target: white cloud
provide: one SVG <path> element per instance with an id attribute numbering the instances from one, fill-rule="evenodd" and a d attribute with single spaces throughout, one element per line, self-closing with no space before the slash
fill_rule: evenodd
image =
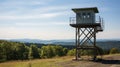
<path id="1" fill-rule="evenodd" d="M 112 31 L 114 30 L 106 30 L 102 32 L 100 32 L 97 34 L 97 38 L 103 39 L 107 39 L 111 38 L 115 39 L 120 38 L 119 34 L 120 36 L 120 32 L 116 30 Z M 113 35 L 114 35 L 114 36 L 113 37 Z"/>
<path id="2" fill-rule="evenodd" d="M 47 18 L 45 19 L 50 18 L 51 18 L 61 15 L 61 13 L 47 13 L 43 14 L 33 15 L 6 15 L 0 16 L 0 20 L 18 20 L 31 19 L 39 19 L 42 18 L 40 19 Z"/>
<path id="3" fill-rule="evenodd" d="M 44 5 L 49 2 L 53 0 L 6 0 L 2 2 L 1 1 L 1 5 L 11 7 L 21 6 L 34 5 Z"/>
<path id="4" fill-rule="evenodd" d="M 42 26 L 46 26 L 55 25 L 53 26 L 57 25 L 61 26 L 62 25 L 69 25 L 69 23 L 65 22 L 61 22 L 57 21 L 59 22 L 43 22 L 45 23 L 41 22 L 43 23 L 39 22 L 34 23 L 36 22 L 19 22 L 15 23 L 15 25 L 20 26 L 26 26 L 24 27 L 30 26 L 28 27 L 32 26 L 30 27 L 35 26 L 33 27 Z"/>
<path id="5" fill-rule="evenodd" d="M 8 39 L 13 38 L 25 38 L 40 39 L 46 39 L 44 40 L 49 39 L 63 39 L 65 36 L 65 39 L 75 36 L 74 35 L 74 33 L 69 33 L 71 32 L 67 30 L 66 29 L 67 33 L 63 33 L 66 31 L 62 30 L 61 31 L 58 27 L 57 32 L 55 28 L 53 29 L 48 27 L 47 29 L 41 28 L 43 29 L 39 28 L 41 29 L 33 29 L 19 28 L 9 27 L 11 28 L 0 28 L 0 32 L 1 30 L 0 34 L 0 38 L 10 38 Z M 72 34 L 73 36 L 71 36 Z"/>

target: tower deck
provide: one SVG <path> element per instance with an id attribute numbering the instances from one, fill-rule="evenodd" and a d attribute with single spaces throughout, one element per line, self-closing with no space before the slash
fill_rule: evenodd
<path id="1" fill-rule="evenodd" d="M 86 23 L 82 24 L 84 23 L 81 23 L 77 24 L 70 24 L 70 26 L 77 28 L 91 28 L 99 26 L 100 28 L 101 24 L 99 23 Z"/>

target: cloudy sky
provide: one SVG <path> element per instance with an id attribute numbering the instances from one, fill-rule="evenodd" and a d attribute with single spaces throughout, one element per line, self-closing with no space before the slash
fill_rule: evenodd
<path id="1" fill-rule="evenodd" d="M 103 17 L 105 21 L 105 31 L 97 34 L 97 38 L 100 39 L 120 39 L 120 6 L 120 1 L 118 0 L 0 0 L 0 39 L 19 39 L 23 38 L 38 39 L 50 40 L 53 39 L 74 39 L 75 32 L 73 28 L 69 26 L 69 17 L 74 17 L 75 15 L 75 13 L 71 11 L 72 8 L 76 8 L 91 7 L 98 7 L 98 9 L 100 13 L 96 15 L 99 15 Z"/>

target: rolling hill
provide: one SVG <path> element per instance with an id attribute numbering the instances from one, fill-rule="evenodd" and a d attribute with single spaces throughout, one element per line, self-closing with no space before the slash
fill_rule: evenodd
<path id="1" fill-rule="evenodd" d="M 54 44 L 66 46 L 74 46 L 75 44 L 74 39 L 68 39 L 54 40 L 46 40 L 32 39 L 12 39 L 8 41 L 18 42 L 29 43 L 38 43 L 38 45 L 41 44 Z M 120 49 L 120 40 L 118 39 L 113 39 L 115 40 L 111 39 L 98 39 L 97 41 L 97 45 L 102 48 L 105 49 L 117 48 Z"/>

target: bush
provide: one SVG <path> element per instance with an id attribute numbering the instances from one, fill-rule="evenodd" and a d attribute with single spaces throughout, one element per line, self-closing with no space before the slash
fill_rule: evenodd
<path id="1" fill-rule="evenodd" d="M 74 56 L 75 55 L 75 51 L 77 50 L 73 49 L 71 50 L 69 50 L 67 54 L 69 56 Z"/>
<path id="2" fill-rule="evenodd" d="M 95 51 L 94 49 L 92 50 L 86 50 L 82 49 L 78 51 L 78 54 L 81 56 L 86 56 L 84 55 L 93 56 L 94 54 L 99 55 L 103 55 L 104 53 L 103 49 L 97 46 L 96 47 Z M 76 52 L 76 49 L 71 49 L 73 50 L 69 50 L 67 54 L 67 55 L 72 56 L 74 56 Z"/>
<path id="3" fill-rule="evenodd" d="M 62 56 L 66 55 L 67 51 L 68 51 L 67 48 L 63 48 L 62 46 L 56 45 L 49 45 L 45 46 L 42 46 L 40 53 L 41 58 L 51 58 L 57 56 Z"/>
<path id="4" fill-rule="evenodd" d="M 117 48 L 113 48 L 111 49 L 109 54 L 114 54 L 119 53 L 119 50 Z"/>

